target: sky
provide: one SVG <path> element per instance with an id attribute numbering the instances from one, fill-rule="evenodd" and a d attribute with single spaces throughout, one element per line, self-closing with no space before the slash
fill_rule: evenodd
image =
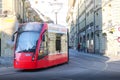
<path id="1" fill-rule="evenodd" d="M 68 7 L 68 0 L 35 0 L 29 0 L 32 6 L 32 8 L 36 8 L 37 9 L 45 15 L 49 17 L 55 22 L 56 21 L 55 14 L 56 10 L 58 12 L 57 16 L 57 20 L 58 22 L 57 23 L 61 25 L 67 26 L 66 19 Z M 36 2 L 36 1 L 37 1 L 37 5 Z"/>

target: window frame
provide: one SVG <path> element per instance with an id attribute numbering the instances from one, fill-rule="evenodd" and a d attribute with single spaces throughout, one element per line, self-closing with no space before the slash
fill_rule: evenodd
<path id="1" fill-rule="evenodd" d="M 50 53 L 48 52 L 48 33 L 47 30 L 43 32 L 43 34 L 42 34 L 42 40 L 40 44 L 40 47 L 39 47 L 38 60 L 40 60 L 41 58 L 43 58 L 46 56 Z M 43 36 L 45 37 L 45 41 L 43 41 Z M 45 49 L 45 47 L 47 48 Z M 45 36 L 46 35 L 46 36 Z M 45 45 L 46 45 L 46 46 Z M 42 47 L 41 47 L 42 46 Z M 46 50 L 46 51 L 45 51 Z M 42 51 L 43 51 L 43 52 Z"/>

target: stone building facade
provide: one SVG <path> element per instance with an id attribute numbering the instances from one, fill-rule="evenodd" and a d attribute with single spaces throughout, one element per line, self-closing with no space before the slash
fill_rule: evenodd
<path id="1" fill-rule="evenodd" d="M 120 35 L 119 24 L 120 26 L 120 17 L 119 19 L 120 13 L 120 1 L 118 0 L 74 0 L 74 5 L 69 9 L 68 14 L 70 14 L 70 13 L 72 14 L 67 16 L 67 21 L 70 27 L 70 43 L 73 47 L 77 48 L 78 43 L 82 44 L 81 45 L 81 50 L 82 50 L 89 53 L 95 53 L 105 55 L 118 55 L 120 52 L 120 43 L 119 39 Z M 70 4 L 69 6 L 71 6 Z M 72 9 L 72 13 L 71 11 Z M 74 16 L 75 15 L 77 16 Z"/>

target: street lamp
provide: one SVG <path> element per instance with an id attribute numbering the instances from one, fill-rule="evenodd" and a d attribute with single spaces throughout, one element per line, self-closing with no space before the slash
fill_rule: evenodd
<path id="1" fill-rule="evenodd" d="M 58 21 L 57 19 L 58 15 L 57 17 L 59 10 L 55 9 L 57 10 L 53 10 L 53 11 L 55 14 L 55 22 L 57 25 Z"/>
<path id="2" fill-rule="evenodd" d="M 57 25 L 57 13 L 59 12 L 55 12 L 56 22 Z"/>
<path id="3" fill-rule="evenodd" d="M 23 6 L 23 21 L 22 21 L 24 24 L 24 10 L 25 4 L 25 0 L 22 0 Z"/>
<path id="4" fill-rule="evenodd" d="M 57 20 L 58 22 L 57 17 L 58 13 L 62 7 L 63 3 L 59 2 L 58 2 L 55 0 L 53 2 L 49 2 L 49 4 L 53 7 L 53 11 L 51 11 L 55 13 L 55 18 L 56 20 L 55 19 L 56 25 L 58 23 Z"/>

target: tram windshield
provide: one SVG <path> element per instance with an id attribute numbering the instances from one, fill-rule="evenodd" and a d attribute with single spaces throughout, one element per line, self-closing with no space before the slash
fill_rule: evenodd
<path id="1" fill-rule="evenodd" d="M 17 37 L 16 46 L 15 52 L 17 53 L 24 52 L 35 52 L 37 41 L 39 38 L 40 33 L 42 28 L 42 25 L 38 24 L 40 25 L 36 24 L 38 25 L 33 24 L 35 25 L 31 24 L 33 25 L 28 25 L 30 26 L 26 25 L 22 26 L 19 30 L 18 28 L 18 33 Z M 28 27 L 30 28 L 27 28 Z"/>

